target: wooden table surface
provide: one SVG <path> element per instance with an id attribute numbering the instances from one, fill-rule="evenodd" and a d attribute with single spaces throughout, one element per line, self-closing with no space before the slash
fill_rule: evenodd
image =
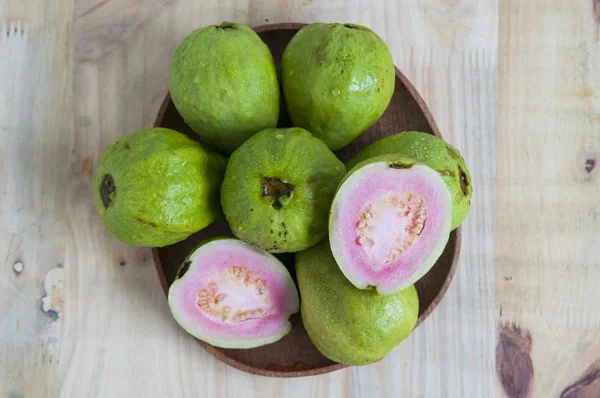
<path id="1" fill-rule="evenodd" d="M 0 397 L 429 397 L 600 397 L 600 96 L 600 0 L 412 0 L 368 2 L 345 0 L 0 0 L 0 391 Z M 445 138 L 463 152 L 472 172 L 474 190 L 471 213 L 465 223 L 462 253 L 457 274 L 442 304 L 422 326 L 380 363 L 304 379 L 273 379 L 248 375 L 216 361 L 173 322 L 148 250 L 123 246 L 106 231 L 95 212 L 91 191 L 92 177 L 104 146 L 118 137 L 150 125 L 167 90 L 168 64 L 178 42 L 194 28 L 228 19 L 252 25 L 279 22 L 350 21 L 370 26 L 387 41 L 398 67 L 409 77 L 427 101 Z"/>

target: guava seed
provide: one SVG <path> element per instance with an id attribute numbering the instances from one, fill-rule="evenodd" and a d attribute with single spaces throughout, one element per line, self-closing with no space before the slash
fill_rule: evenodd
<path id="1" fill-rule="evenodd" d="M 224 271 L 217 279 L 219 283 L 213 282 L 209 283 L 207 287 L 199 291 L 197 297 L 197 303 L 199 307 L 205 314 L 219 319 L 223 322 L 231 322 L 236 323 L 252 319 L 259 318 L 268 312 L 271 307 L 271 298 L 269 293 L 266 289 L 265 282 L 254 272 L 240 266 L 232 266 L 226 268 Z M 251 308 L 242 308 L 242 303 L 247 304 L 249 303 Z M 239 300 L 239 297 L 244 297 L 244 300 Z"/>
<path id="2" fill-rule="evenodd" d="M 394 261 L 414 244 L 423 230 L 426 219 L 426 210 L 424 202 L 421 197 L 410 192 L 406 192 L 399 196 L 394 193 L 388 193 L 363 207 L 359 219 L 356 223 L 356 243 L 363 248 L 371 260 L 371 264 L 375 269 Z"/>

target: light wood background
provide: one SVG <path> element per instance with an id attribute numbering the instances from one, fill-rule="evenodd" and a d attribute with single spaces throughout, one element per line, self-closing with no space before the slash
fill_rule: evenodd
<path id="1" fill-rule="evenodd" d="M 596 0 L 450 0 L 361 2 L 348 0 L 203 0 L 0 0 L 0 365 L 0 397 L 340 397 L 600 397 L 600 121 L 600 3 Z M 386 40 L 400 69 L 413 81 L 428 103 L 446 139 L 461 149 L 471 169 L 475 191 L 471 213 L 465 223 L 462 255 L 456 276 L 445 298 L 433 315 L 381 363 L 305 379 L 272 379 L 245 374 L 216 361 L 173 322 L 147 250 L 122 246 L 105 230 L 95 212 L 91 192 L 91 180 L 103 148 L 115 138 L 151 125 L 167 87 L 168 63 L 178 42 L 194 28 L 230 19 L 251 25 L 279 22 L 350 21 L 370 26 Z"/>

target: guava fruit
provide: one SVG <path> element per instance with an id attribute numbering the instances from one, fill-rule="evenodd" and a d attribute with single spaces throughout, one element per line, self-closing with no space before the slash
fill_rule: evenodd
<path id="1" fill-rule="evenodd" d="M 422 163 L 434 169 L 441 175 L 452 195 L 452 219 L 451 230 L 457 228 L 465 219 L 469 211 L 472 194 L 471 176 L 460 151 L 440 138 L 423 132 L 410 131 L 400 133 L 380 139 L 364 149 L 355 157 L 346 163 L 348 170 L 366 159 L 385 154 L 400 154 L 409 156 Z"/>
<path id="2" fill-rule="evenodd" d="M 169 307 L 178 324 L 191 335 L 214 346 L 228 348 L 250 348 L 265 345 L 279 340 L 292 329 L 288 318 L 299 309 L 298 293 L 289 272 L 282 263 L 269 253 L 234 238 L 217 238 L 201 244 L 193 250 L 181 266 L 176 279 L 170 287 L 168 295 Z"/>
<path id="3" fill-rule="evenodd" d="M 364 365 L 378 361 L 407 337 L 415 327 L 418 318 L 419 304 L 416 289 L 411 285 L 401 291 L 391 295 L 380 295 L 373 290 L 361 290 L 352 285 L 343 275 L 334 259 L 327 238 L 319 244 L 296 254 L 296 274 L 301 297 L 301 313 L 304 326 L 312 342 L 323 355 L 332 360 L 350 365 Z"/>
<path id="4" fill-rule="evenodd" d="M 230 153 L 256 132 L 269 127 L 275 127 L 278 121 L 280 95 L 274 60 L 268 47 L 253 30 L 242 24 L 224 22 L 218 26 L 213 25 L 198 29 L 188 35 L 176 49 L 170 66 L 169 87 L 173 103 L 186 123 L 205 141 L 213 145 L 220 151 Z"/>
<path id="5" fill-rule="evenodd" d="M 392 57 L 386 45 L 378 35 L 366 27 L 352 24 L 324 23 L 314 23 L 304 27 L 291 39 L 282 56 L 281 71 L 282 88 L 290 118 L 294 126 L 303 127 L 325 142 L 331 150 L 339 150 L 347 145 L 376 122 L 384 112 L 392 97 L 395 81 L 395 70 Z"/>
<path id="6" fill-rule="evenodd" d="M 339 187 L 332 204 L 329 227 L 330 242 L 333 255 L 341 270 L 353 285 L 360 289 L 372 288 L 381 294 L 392 294 L 412 285 L 432 267 L 442 253 L 449 238 L 452 204 L 450 193 L 440 174 L 429 167 L 403 155 L 384 155 L 361 162 L 347 174 Z"/>
<path id="7" fill-rule="evenodd" d="M 345 167 L 327 147 L 323 142 L 314 137 L 306 130 L 299 128 L 265 129 L 249 139 L 232 154 L 227 167 L 221 190 L 221 202 L 224 213 L 234 234 L 239 238 L 273 253 L 300 251 L 315 244 L 327 234 L 328 214 L 332 199 L 338 184 L 345 174 Z"/>
<path id="8" fill-rule="evenodd" d="M 96 208 L 103 222 L 113 235 L 123 243 L 135 246 L 166 246 L 182 240 L 210 224 L 222 215 L 219 202 L 219 191 L 227 160 L 222 155 L 209 152 L 183 134 L 166 128 L 152 128 L 136 132 L 111 143 L 102 156 L 94 179 L 94 195 Z"/>

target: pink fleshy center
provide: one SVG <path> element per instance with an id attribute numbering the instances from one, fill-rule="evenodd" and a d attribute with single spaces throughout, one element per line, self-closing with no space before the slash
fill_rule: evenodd
<path id="1" fill-rule="evenodd" d="M 426 210 L 424 202 L 420 196 L 407 192 L 400 195 L 393 192 L 386 192 L 379 196 L 373 201 L 363 206 L 359 219 L 356 224 L 356 243 L 363 248 L 369 259 L 369 265 L 376 270 L 395 260 L 403 253 L 414 244 L 419 237 L 424 227 L 426 219 Z"/>

